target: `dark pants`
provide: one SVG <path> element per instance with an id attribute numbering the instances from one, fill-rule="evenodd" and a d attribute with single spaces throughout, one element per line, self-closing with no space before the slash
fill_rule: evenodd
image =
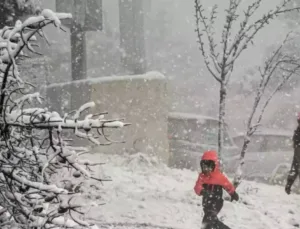
<path id="1" fill-rule="evenodd" d="M 287 186 L 291 187 L 295 181 L 298 176 L 299 176 L 300 168 L 300 148 L 298 145 L 294 150 L 294 155 L 293 160 L 289 174 L 287 180 Z"/>
<path id="2" fill-rule="evenodd" d="M 220 202 L 212 208 L 208 209 L 204 209 L 204 216 L 201 229 L 231 229 L 223 223 L 218 219 L 217 214 L 219 213 L 223 206 L 223 200 Z"/>

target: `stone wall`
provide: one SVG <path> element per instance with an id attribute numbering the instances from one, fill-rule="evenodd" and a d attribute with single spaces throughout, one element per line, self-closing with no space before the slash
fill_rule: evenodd
<path id="1" fill-rule="evenodd" d="M 157 155 L 167 164 L 169 156 L 167 132 L 168 94 L 167 79 L 159 73 L 155 72 L 151 72 L 144 75 L 122 76 L 104 77 L 75 81 L 67 83 L 51 84 L 45 88 L 49 108 L 57 111 L 62 114 L 78 108 L 85 102 L 92 101 L 96 102 L 96 107 L 93 112 L 96 113 L 107 111 L 109 113 L 107 117 L 112 118 L 125 118 L 126 122 L 131 123 L 131 125 L 120 130 L 114 130 L 111 137 L 115 140 L 123 140 L 127 142 L 123 144 L 113 144 L 109 146 L 103 146 L 97 147 L 93 150 L 109 153 L 120 153 L 127 152 L 131 153 L 138 152 L 144 152 Z M 81 142 L 77 138 L 76 143 Z"/>

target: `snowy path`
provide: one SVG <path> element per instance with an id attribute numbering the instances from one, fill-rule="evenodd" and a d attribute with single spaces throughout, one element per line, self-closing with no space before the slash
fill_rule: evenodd
<path id="1" fill-rule="evenodd" d="M 105 161 L 107 164 L 102 167 L 103 171 L 99 171 L 99 176 L 104 174 L 111 177 L 114 181 L 104 183 L 103 189 L 90 191 L 96 195 L 97 202 L 101 201 L 107 204 L 97 208 L 93 208 L 90 212 L 89 217 L 94 219 L 105 228 L 160 228 L 193 229 L 200 228 L 202 217 L 201 198 L 196 196 L 193 191 L 194 184 L 197 174 L 193 172 L 170 169 L 158 163 L 153 159 L 139 155 L 123 158 L 116 156 L 105 156 L 98 153 L 97 160 Z M 240 201 L 237 203 L 225 202 L 224 207 L 220 215 L 224 222 L 233 229 L 286 229 L 299 228 L 300 218 L 300 195 L 286 195 L 282 187 L 264 185 L 253 182 L 244 182 L 238 189 L 240 196 Z"/>

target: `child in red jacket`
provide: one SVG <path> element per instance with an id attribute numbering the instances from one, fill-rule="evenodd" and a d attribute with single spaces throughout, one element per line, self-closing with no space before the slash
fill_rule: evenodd
<path id="1" fill-rule="evenodd" d="M 204 212 L 204 216 L 202 224 L 202 229 L 231 229 L 224 224 L 218 219 L 217 215 L 223 207 L 223 188 L 231 195 L 231 201 L 235 200 L 238 201 L 239 197 L 235 190 L 235 188 L 232 184 L 220 170 L 219 168 L 217 152 L 213 151 L 208 151 L 203 154 L 200 164 L 202 172 L 199 175 L 198 179 L 194 188 L 195 194 L 203 196 L 202 204 Z"/>

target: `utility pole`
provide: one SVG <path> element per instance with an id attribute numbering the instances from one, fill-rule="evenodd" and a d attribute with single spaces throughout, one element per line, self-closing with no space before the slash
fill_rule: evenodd
<path id="1" fill-rule="evenodd" d="M 76 80 L 85 79 L 87 76 L 87 67 L 86 46 L 86 36 L 85 31 L 84 31 L 79 27 L 75 24 L 71 27 L 71 33 L 70 37 L 71 41 L 71 58 L 72 76 L 72 80 Z"/>
<path id="2" fill-rule="evenodd" d="M 119 15 L 120 37 L 120 46 L 122 51 L 121 62 L 124 69 L 128 71 L 132 74 L 142 74 L 146 72 L 146 64 L 145 41 L 144 26 L 145 4 L 145 0 L 119 0 Z"/>
<path id="3" fill-rule="evenodd" d="M 83 19 L 84 17 L 86 12 L 85 11 L 85 5 L 84 1 L 78 0 L 74 0 L 73 5 L 74 9 L 73 13 L 75 18 L 72 20 L 71 25 L 70 32 L 71 54 L 71 60 L 72 76 L 72 80 L 79 80 L 87 78 L 87 70 L 86 49 L 86 40 L 85 38 L 86 34 L 84 30 L 83 31 L 84 23 Z"/>
<path id="4" fill-rule="evenodd" d="M 86 34 L 83 28 L 84 26 L 84 22 L 80 21 L 79 20 L 85 16 L 85 6 L 84 1 L 78 0 L 74 0 L 74 15 L 76 15 L 73 21 L 72 19 L 70 31 L 71 54 L 72 81 L 73 80 L 79 80 L 87 78 L 87 70 L 86 49 Z"/>
<path id="5" fill-rule="evenodd" d="M 79 80 L 87 78 L 87 62 L 86 39 L 86 31 L 98 31 L 102 30 L 102 0 L 56 0 L 56 8 L 58 12 L 71 12 L 73 17 L 72 20 L 63 22 L 63 24 L 70 28 L 71 57 L 72 80 Z"/>

